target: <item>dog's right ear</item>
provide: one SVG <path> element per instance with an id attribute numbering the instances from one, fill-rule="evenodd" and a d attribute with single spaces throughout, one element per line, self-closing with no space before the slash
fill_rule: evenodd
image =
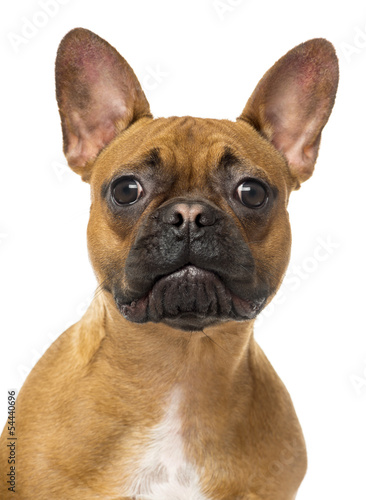
<path id="1" fill-rule="evenodd" d="M 77 28 L 69 32 L 60 43 L 56 60 L 56 93 L 61 119 L 65 155 L 71 168 L 82 176 L 83 180 L 88 181 L 90 177 L 92 164 L 99 153 L 118 133 L 140 118 L 151 116 L 149 104 L 134 72 L 122 56 L 107 42 L 89 30 Z"/>

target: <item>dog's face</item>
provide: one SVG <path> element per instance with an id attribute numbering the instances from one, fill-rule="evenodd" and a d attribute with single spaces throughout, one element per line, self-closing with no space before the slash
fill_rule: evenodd
<path id="1" fill-rule="evenodd" d="M 90 256 L 100 284 L 113 298 L 118 309 L 126 319 L 136 322 L 163 322 L 180 329 L 194 331 L 224 321 L 253 319 L 271 298 L 279 287 L 289 259 L 291 237 L 287 209 L 289 194 L 311 175 L 318 151 L 321 131 L 328 118 L 334 101 L 338 77 L 336 56 L 330 44 L 323 40 L 310 41 L 298 47 L 282 58 L 262 79 L 237 122 L 187 117 L 152 119 L 147 101 L 132 70 L 116 51 L 99 37 L 85 30 L 77 29 L 69 33 L 61 43 L 56 64 L 57 92 L 63 128 L 65 152 L 71 167 L 91 183 L 92 202 L 88 234 Z"/>
<path id="2" fill-rule="evenodd" d="M 227 319 L 252 319 L 261 309 L 270 295 L 277 289 L 287 264 L 290 246 L 290 231 L 286 207 L 292 179 L 285 161 L 263 138 L 258 141 L 257 133 L 248 125 L 186 117 L 154 120 L 132 126 L 129 132 L 116 139 L 100 156 L 94 165 L 91 179 L 92 191 L 92 204 L 89 227 L 89 246 L 92 262 L 105 289 L 111 293 L 124 317 L 136 322 L 161 321 L 180 328 L 194 330 Z"/>

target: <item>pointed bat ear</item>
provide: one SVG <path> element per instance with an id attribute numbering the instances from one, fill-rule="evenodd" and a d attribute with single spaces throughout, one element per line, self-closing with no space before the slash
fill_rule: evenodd
<path id="1" fill-rule="evenodd" d="M 312 175 L 319 148 L 322 130 L 329 118 L 335 99 L 338 82 L 338 60 L 333 47 L 331 43 L 324 39 L 313 39 L 299 45 L 282 57 L 263 77 L 258 84 L 238 120 L 244 120 L 248 122 L 273 144 L 286 158 L 292 173 L 297 181 L 297 187 Z"/>
<path id="2" fill-rule="evenodd" d="M 93 162 L 103 148 L 119 133 L 141 117 L 151 116 L 149 104 L 141 87 L 132 69 L 121 55 L 103 39 L 86 29 L 76 28 L 68 33 L 60 43 L 56 60 L 56 93 L 61 119 L 65 155 L 71 168 L 82 176 L 84 181 L 89 179 Z"/>

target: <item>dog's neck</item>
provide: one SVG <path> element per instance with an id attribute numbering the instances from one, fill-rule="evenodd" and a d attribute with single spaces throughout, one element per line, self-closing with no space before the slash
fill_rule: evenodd
<path id="1" fill-rule="evenodd" d="M 163 401 L 176 387 L 184 392 L 187 403 L 207 405 L 224 403 L 230 412 L 230 400 L 236 405 L 238 384 L 240 384 L 241 398 L 245 397 L 245 386 L 250 397 L 254 343 L 252 322 L 229 322 L 207 328 L 202 332 L 184 332 L 160 323 L 133 324 L 124 319 L 115 306 L 112 298 L 106 294 L 96 297 L 80 324 L 80 351 L 83 351 L 85 362 L 98 359 L 98 363 L 108 363 L 108 370 L 113 372 L 114 382 L 120 379 L 122 385 L 127 379 L 130 385 L 141 388 L 140 396 Z M 98 323 L 98 328 L 93 327 L 94 335 L 91 340 L 90 330 L 86 335 L 87 325 L 91 322 Z"/>

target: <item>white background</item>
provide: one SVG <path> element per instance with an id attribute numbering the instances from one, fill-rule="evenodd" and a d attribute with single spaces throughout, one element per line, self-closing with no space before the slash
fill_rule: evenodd
<path id="1" fill-rule="evenodd" d="M 362 1 L 322 1 L 188 0 L 182 1 L 162 0 L 112 1 L 60 0 L 51 17 L 38 0 L 19 0 L 15 2 L 2 2 L 0 9 L 2 75 L 1 79 L 0 248 L 0 420 L 5 423 L 7 390 L 21 386 L 27 373 L 55 337 L 82 315 L 96 285 L 87 255 L 85 234 L 88 216 L 89 190 L 66 166 L 62 153 L 61 129 L 54 94 L 54 61 L 58 43 L 67 31 L 78 26 L 91 29 L 114 45 L 130 63 L 143 85 L 155 116 L 184 115 L 236 119 L 263 73 L 281 56 L 298 43 L 314 37 L 325 37 L 335 45 L 339 56 L 341 77 L 335 108 L 324 133 L 314 177 L 293 194 L 289 208 L 293 231 L 293 246 L 288 285 L 283 285 L 281 300 L 264 312 L 256 329 L 256 337 L 292 396 L 306 439 L 309 457 L 309 468 L 297 499 L 366 500 L 366 430 L 365 224 L 365 176 L 366 10 Z"/>

